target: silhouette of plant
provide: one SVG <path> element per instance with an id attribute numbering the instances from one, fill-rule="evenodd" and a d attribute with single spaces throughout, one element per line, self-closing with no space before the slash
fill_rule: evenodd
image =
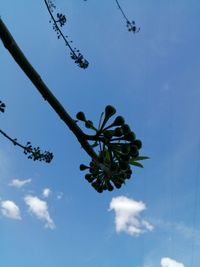
<path id="1" fill-rule="evenodd" d="M 5 108 L 6 106 L 1 100 L 0 102 L 0 112 L 5 112 Z"/>
<path id="2" fill-rule="evenodd" d="M 56 33 L 57 34 L 57 38 L 60 39 L 60 38 L 64 40 L 65 44 L 70 50 L 70 56 L 79 67 L 85 69 L 88 67 L 89 63 L 80 52 L 77 48 L 71 48 L 73 47 L 69 44 L 73 42 L 71 40 L 70 42 L 68 36 L 64 35 L 62 31 L 61 32 L 61 27 L 62 27 L 66 24 L 67 20 L 65 15 L 61 13 L 57 13 L 55 18 L 54 13 L 54 12 L 56 8 L 55 3 L 52 1 L 54 0 L 44 0 L 46 6 L 51 18 L 50 18 L 49 22 L 52 23 L 53 27 L 53 29 Z"/>
<path id="3" fill-rule="evenodd" d="M 132 173 L 131 166 L 143 167 L 139 161 L 146 159 L 149 157 L 140 156 L 138 151 L 142 148 L 142 143 L 138 138 L 137 140 L 135 134 L 125 122 L 124 118 L 118 115 L 109 125 L 108 122 L 112 116 L 116 113 L 116 109 L 109 104 L 101 115 L 98 127 L 95 127 L 91 120 L 86 119 L 84 112 L 78 112 L 76 116 L 77 119 L 84 122 L 87 129 L 93 130 L 96 133 L 92 135 L 85 134 L 77 124 L 78 121 L 71 118 L 71 117 L 53 94 L 27 59 L 17 44 L 0 17 L 0 37 L 5 47 L 9 52 L 20 67 L 32 82 L 43 97 L 50 105 L 67 126 L 74 134 L 84 150 L 86 151 L 91 158 L 91 163 L 87 166 L 83 164 L 80 165 L 80 170 L 89 170 L 85 177 L 92 185 L 97 192 L 101 193 L 105 190 L 113 191 L 114 187 L 119 188 L 124 184 L 126 179 L 130 179 Z M 2 134 L 15 144 L 24 149 L 24 153 L 28 154 L 28 158 L 35 160 L 44 160 L 49 163 L 53 157 L 52 153 L 46 151 L 42 153 L 39 147 L 33 148 L 29 141 L 25 146 L 18 143 L 16 139 L 12 139 L 2 131 L 0 133 Z M 65 21 L 64 15 L 60 14 L 57 17 L 61 26 Z M 1 112 L 3 112 L 5 108 L 5 104 L 0 101 Z M 52 4 L 47 8 L 51 11 L 54 6 L 52 1 L 48 2 Z"/>
<path id="4" fill-rule="evenodd" d="M 123 16 L 126 21 L 126 26 L 129 32 L 138 33 L 140 30 L 141 29 L 137 27 L 135 23 L 135 21 L 130 21 L 127 17 L 122 8 L 120 5 L 118 0 L 115 0 L 116 3 L 119 9 Z"/>
<path id="5" fill-rule="evenodd" d="M 121 5 L 120 5 L 118 0 L 115 0 L 116 3 L 119 9 L 126 21 L 126 26 L 129 32 L 131 32 L 136 33 L 140 31 L 140 28 L 136 26 L 135 21 L 130 21 L 127 17 L 122 8 Z M 88 0 L 83 0 L 86 1 Z"/>
<path id="6" fill-rule="evenodd" d="M 46 163 L 50 163 L 53 158 L 53 153 L 52 153 L 48 151 L 41 152 L 40 147 L 32 147 L 31 142 L 27 142 L 26 145 L 23 145 L 18 142 L 16 138 L 12 138 L 2 130 L 0 128 L 0 134 L 1 134 L 5 137 L 15 145 L 23 149 L 24 154 L 27 155 L 28 155 L 28 159 L 33 159 L 34 161 L 38 160 L 41 161 L 45 161 Z M 0 102 L 0 112 L 5 112 L 5 108 L 6 106 L 1 100 Z"/>
<path id="7" fill-rule="evenodd" d="M 88 172 L 85 176 L 85 178 L 94 188 L 97 192 L 101 193 L 105 190 L 113 191 L 113 184 L 116 188 L 120 188 L 124 184 L 126 179 L 130 179 L 132 173 L 131 166 L 132 165 L 139 167 L 143 167 L 143 165 L 137 161 L 148 159 L 148 157 L 139 156 L 139 151 L 142 146 L 142 142 L 136 138 L 135 134 L 125 122 L 124 118 L 121 116 L 117 116 L 111 124 L 107 125 L 107 123 L 112 116 L 116 113 L 116 109 L 113 106 L 109 105 L 105 107 L 105 112 L 101 114 L 100 120 L 98 128 L 96 128 L 91 120 L 87 120 L 83 112 L 78 112 L 76 116 L 77 119 L 85 123 L 85 127 L 94 131 L 96 133 L 93 135 L 85 135 L 88 141 L 94 141 L 91 145 L 93 148 L 98 147 L 98 155 L 97 159 L 92 159 L 88 167 L 82 163 L 80 166 L 80 170 L 88 170 Z M 104 118 L 102 122 L 103 116 Z"/>

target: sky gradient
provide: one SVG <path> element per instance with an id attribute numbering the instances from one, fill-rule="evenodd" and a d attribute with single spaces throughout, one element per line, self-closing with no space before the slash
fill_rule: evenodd
<path id="1" fill-rule="evenodd" d="M 1 115 L 1 128 L 13 137 L 24 143 L 31 141 L 33 145 L 54 152 L 54 158 L 51 164 L 29 161 L 22 152 L 1 136 L 0 158 L 0 259 L 2 267 L 87 267 L 200 267 L 200 181 L 200 127 L 199 123 L 200 105 L 199 52 L 200 42 L 199 27 L 200 2 L 196 0 L 141 1 L 124 0 L 120 2 L 130 20 L 134 20 L 141 29 L 138 34 L 129 33 L 126 28 L 126 24 L 114 1 L 56 1 L 58 12 L 66 13 L 67 23 L 63 30 L 90 63 L 89 68 L 85 70 L 78 68 L 70 58 L 68 50 L 62 42 L 58 40 L 49 23 L 49 16 L 43 1 L 7 0 L 0 4 L 0 15 L 24 53 L 39 73 L 42 78 L 74 119 L 78 111 L 83 111 L 97 125 L 101 113 L 108 104 L 115 106 L 118 114 L 124 116 L 127 122 L 143 142 L 141 154 L 151 157 L 144 164 L 144 169 L 133 169 L 133 176 L 121 189 L 98 194 L 84 178 L 84 174 L 78 169 L 81 163 L 87 164 L 91 160 L 73 135 L 43 99 L 0 42 L 0 100 L 6 104 L 6 113 Z"/>

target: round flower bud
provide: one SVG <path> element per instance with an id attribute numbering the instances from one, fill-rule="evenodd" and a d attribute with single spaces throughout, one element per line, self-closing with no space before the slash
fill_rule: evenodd
<path id="1" fill-rule="evenodd" d="M 116 110 L 113 106 L 109 105 L 107 107 L 106 105 L 105 112 L 105 117 L 109 117 L 113 116 L 116 112 Z"/>
<path id="2" fill-rule="evenodd" d="M 131 178 L 131 174 L 127 174 L 126 177 L 126 179 L 130 179 Z"/>
<path id="3" fill-rule="evenodd" d="M 90 174 L 86 174 L 85 177 L 85 178 L 90 184 L 95 178 Z"/>
<path id="4" fill-rule="evenodd" d="M 119 126 L 123 125 L 125 121 L 123 117 L 121 116 L 117 116 L 112 124 L 114 126 Z"/>
<path id="5" fill-rule="evenodd" d="M 120 182 L 116 181 L 117 182 L 113 182 L 115 186 L 117 189 L 121 188 L 122 184 Z"/>
<path id="6" fill-rule="evenodd" d="M 114 131 L 114 135 L 118 137 L 122 136 L 123 134 L 123 132 L 121 128 L 119 127 L 117 127 Z"/>
<path id="7" fill-rule="evenodd" d="M 88 128 L 92 128 L 93 126 L 93 122 L 91 120 L 87 120 L 85 123 L 85 127 Z"/>
<path id="8" fill-rule="evenodd" d="M 110 182 L 109 182 L 107 186 L 108 191 L 113 191 L 114 188 L 113 187 Z"/>
<path id="9" fill-rule="evenodd" d="M 136 146 L 137 146 L 138 149 L 141 149 L 142 148 L 142 144 L 141 140 L 137 140 L 139 139 L 136 140 L 132 143 Z"/>
<path id="10" fill-rule="evenodd" d="M 138 148 L 136 145 L 132 145 L 131 147 L 130 154 L 132 157 L 137 157 L 139 155 Z"/>
<path id="11" fill-rule="evenodd" d="M 85 114 L 84 113 L 80 111 L 80 112 L 77 113 L 76 116 L 77 119 L 82 121 L 86 121 Z"/>
<path id="12" fill-rule="evenodd" d="M 135 133 L 131 131 L 132 132 L 129 132 L 126 134 L 125 135 L 126 140 L 128 141 L 132 141 L 133 142 L 134 141 L 136 137 Z"/>
<path id="13" fill-rule="evenodd" d="M 122 124 L 122 129 L 124 133 L 125 134 L 129 134 L 127 133 L 131 132 L 130 128 L 128 124 L 124 124 L 123 126 Z"/>
<path id="14" fill-rule="evenodd" d="M 98 186 L 96 189 L 96 190 L 98 193 L 102 193 L 103 191 L 103 187 L 102 186 Z"/>
<path id="15" fill-rule="evenodd" d="M 89 167 L 83 164 L 80 165 L 80 170 L 82 171 L 88 169 Z"/>

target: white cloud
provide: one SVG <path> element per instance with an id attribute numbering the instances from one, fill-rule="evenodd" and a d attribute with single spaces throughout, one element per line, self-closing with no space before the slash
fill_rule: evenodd
<path id="1" fill-rule="evenodd" d="M 31 182 L 31 179 L 21 180 L 17 179 L 13 179 L 11 183 L 9 185 L 17 188 L 21 188 L 22 187 L 26 184 Z"/>
<path id="2" fill-rule="evenodd" d="M 185 267 L 183 264 L 183 263 L 178 262 L 173 259 L 166 257 L 165 257 L 161 259 L 161 266 L 164 267 Z"/>
<path id="3" fill-rule="evenodd" d="M 146 205 L 143 202 L 139 201 L 139 202 L 124 196 L 118 196 L 120 197 L 115 197 L 111 199 L 109 210 L 114 210 L 115 212 L 115 219 L 116 231 L 119 232 L 125 232 L 133 236 L 137 236 L 147 231 L 152 231 L 154 227 L 148 221 L 140 219 L 140 213 L 146 209 Z"/>
<path id="4" fill-rule="evenodd" d="M 55 225 L 52 219 L 49 214 L 48 210 L 48 206 L 46 202 L 42 200 L 35 196 L 34 196 L 29 195 L 24 198 L 25 203 L 29 206 L 29 212 L 35 215 L 38 219 L 43 220 L 46 222 L 45 225 L 46 228 L 54 229 L 55 227 Z"/>
<path id="5" fill-rule="evenodd" d="M 2 201 L 1 204 L 1 211 L 4 216 L 9 218 L 11 219 L 15 219 L 19 220 L 21 219 L 20 210 L 18 206 L 12 201 L 8 200 L 4 201 Z"/>
<path id="6" fill-rule="evenodd" d="M 44 196 L 42 197 L 48 198 L 51 192 L 52 191 L 48 188 L 44 188 L 43 191 L 42 195 Z"/>

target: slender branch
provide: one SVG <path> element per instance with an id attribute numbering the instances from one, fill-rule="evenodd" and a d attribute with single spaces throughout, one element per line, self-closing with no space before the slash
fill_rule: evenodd
<path id="1" fill-rule="evenodd" d="M 45 161 L 46 163 L 50 163 L 53 158 L 53 153 L 52 153 L 48 151 L 41 152 L 40 147 L 32 147 L 31 143 L 29 142 L 26 143 L 26 145 L 23 145 L 18 142 L 16 138 L 14 138 L 14 139 L 7 135 L 4 131 L 0 129 L 0 134 L 1 134 L 5 137 L 10 141 L 14 144 L 13 145 L 17 146 L 23 149 L 24 154 L 28 156 L 28 159 L 33 159 L 34 161 L 38 160 L 41 161 Z"/>
<path id="2" fill-rule="evenodd" d="M 50 105 L 58 115 L 64 122 L 74 134 L 80 143 L 83 148 L 94 160 L 98 161 L 97 155 L 93 149 L 87 141 L 82 131 L 75 122 L 70 116 L 61 104 L 43 81 L 40 76 L 27 59 L 17 44 L 0 17 L 0 37 L 5 47 L 9 52 L 17 63 L 34 85 L 43 97 Z"/>
<path id="3" fill-rule="evenodd" d="M 49 4 L 47 0 L 44 0 L 44 2 L 48 11 L 53 22 L 53 28 L 56 32 L 59 40 L 61 36 L 62 38 L 67 46 L 68 46 L 71 52 L 71 54 L 70 52 L 71 57 L 79 67 L 85 69 L 88 67 L 89 63 L 83 56 L 76 48 L 73 49 L 70 44 L 69 42 L 62 32 L 58 24 L 59 22 L 62 27 L 65 24 L 66 20 L 65 16 L 63 14 L 59 14 L 59 12 L 57 15 L 59 19 L 57 20 L 54 18 L 52 8 L 52 6 L 48 6 L 51 4 L 52 5 L 51 1 L 49 0 L 50 4 Z M 54 9 L 56 7 L 54 6 L 53 6 Z M 51 20 L 50 21 L 51 23 Z"/>
<path id="4" fill-rule="evenodd" d="M 129 32 L 131 32 L 136 33 L 140 31 L 140 28 L 137 27 L 135 23 L 135 21 L 130 21 L 124 12 L 118 1 L 119 0 L 115 0 L 116 3 L 119 9 L 126 21 L 126 26 Z"/>
<path id="5" fill-rule="evenodd" d="M 7 135 L 4 131 L 0 129 L 0 133 L 15 145 L 19 146 L 20 148 L 25 149 L 26 147 L 22 145 L 18 142 L 17 143 L 17 139 L 14 139 Z"/>
<path id="6" fill-rule="evenodd" d="M 116 3 L 122 14 L 127 21 L 129 21 L 129 20 L 125 14 L 118 1 L 119 0 L 115 0 Z"/>
<path id="7" fill-rule="evenodd" d="M 56 26 L 56 28 L 59 32 L 59 33 L 62 37 L 66 44 L 69 48 L 74 56 L 77 57 L 77 56 L 74 51 L 73 48 L 72 48 L 67 40 L 60 29 L 57 23 L 59 21 L 56 21 L 52 13 L 46 0 L 44 0 L 46 6 L 49 13 L 51 17 L 51 18 Z"/>

